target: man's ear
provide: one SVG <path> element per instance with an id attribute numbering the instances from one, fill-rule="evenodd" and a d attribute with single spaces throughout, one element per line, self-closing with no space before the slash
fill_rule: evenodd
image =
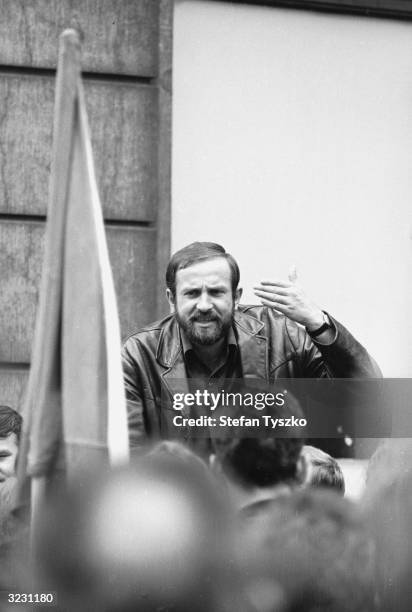
<path id="1" fill-rule="evenodd" d="M 241 288 L 237 288 L 235 292 L 235 301 L 234 299 L 235 305 L 235 309 L 237 309 L 243 292 L 243 289 Z"/>
<path id="2" fill-rule="evenodd" d="M 175 300 L 172 292 L 168 287 L 166 290 L 167 301 L 168 299 L 170 309 L 170 313 L 174 313 L 175 311 Z"/>

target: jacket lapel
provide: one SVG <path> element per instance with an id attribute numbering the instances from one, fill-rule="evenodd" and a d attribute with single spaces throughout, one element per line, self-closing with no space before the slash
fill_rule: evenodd
<path id="1" fill-rule="evenodd" d="M 240 351 L 242 367 L 243 378 L 252 378 L 264 380 L 269 383 L 268 354 L 268 342 L 266 337 L 260 333 L 264 328 L 264 323 L 253 317 L 238 310 L 235 316 L 235 323 L 238 339 L 238 346 Z"/>
<path id="2" fill-rule="evenodd" d="M 161 375 L 164 385 L 170 396 L 171 401 L 174 393 L 189 393 L 186 369 L 183 357 L 180 341 L 179 327 L 175 317 L 173 315 L 167 322 L 159 339 L 157 350 L 156 358 L 159 364 L 166 369 Z M 187 416 L 187 407 L 181 411 Z"/>

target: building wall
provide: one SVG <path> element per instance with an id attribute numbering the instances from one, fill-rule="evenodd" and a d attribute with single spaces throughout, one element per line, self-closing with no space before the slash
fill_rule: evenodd
<path id="1" fill-rule="evenodd" d="M 110 257 L 113 269 L 123 335 L 146 323 L 165 307 L 159 297 L 158 268 L 163 268 L 169 255 L 170 229 L 170 137 L 172 0 L 60 0 L 52 3 L 47 0 L 29 0 L 23 3 L 0 0 L 0 238 L 0 402 L 21 407 L 29 367 L 42 260 L 43 239 L 47 210 L 53 119 L 54 85 L 59 35 L 66 27 L 76 27 L 82 37 L 82 66 L 98 183 L 104 213 Z"/>
<path id="2" fill-rule="evenodd" d="M 195 239 L 221 242 L 239 260 L 246 303 L 255 302 L 251 286 L 261 278 L 285 278 L 292 263 L 297 266 L 300 282 L 317 302 L 343 322 L 368 347 L 388 377 L 412 377 L 411 258 L 412 223 L 412 22 L 316 13 L 294 10 L 202 1 L 176 0 L 174 17 L 172 246 L 174 250 Z"/>

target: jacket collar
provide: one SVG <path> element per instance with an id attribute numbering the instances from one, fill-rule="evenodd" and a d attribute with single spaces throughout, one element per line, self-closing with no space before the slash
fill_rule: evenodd
<path id="1" fill-rule="evenodd" d="M 234 323 L 238 333 L 242 332 L 248 336 L 257 336 L 264 326 L 263 322 L 248 314 L 240 310 L 236 310 L 234 318 Z"/>
<path id="2" fill-rule="evenodd" d="M 248 314 L 238 310 L 234 317 L 234 327 L 241 356 L 243 373 L 244 377 L 262 378 L 267 379 L 267 338 L 263 335 L 259 335 L 264 326 L 263 322 Z M 173 369 L 173 378 L 185 378 L 186 374 L 180 340 L 179 326 L 175 316 L 171 315 L 166 320 L 160 336 L 157 348 L 156 357 L 159 364 L 168 369 Z"/>
<path id="3" fill-rule="evenodd" d="M 239 310 L 236 313 L 234 321 L 238 339 L 238 345 L 241 357 L 242 369 L 243 378 L 263 379 L 269 382 L 268 351 L 268 343 L 267 338 L 264 333 L 260 333 L 264 327 L 264 323 L 252 316 Z"/>
<path id="4" fill-rule="evenodd" d="M 178 323 L 174 315 L 170 315 L 166 320 L 161 332 L 157 346 L 156 359 L 161 366 L 168 368 L 172 367 L 179 355 L 182 351 L 180 342 L 179 327 Z"/>

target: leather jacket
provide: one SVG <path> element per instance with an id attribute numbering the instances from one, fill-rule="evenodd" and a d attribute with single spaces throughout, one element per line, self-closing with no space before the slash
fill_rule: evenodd
<path id="1" fill-rule="evenodd" d="M 278 378 L 378 378 L 382 376 L 378 366 L 363 347 L 344 326 L 329 316 L 334 329 L 334 340 L 327 345 L 313 340 L 302 326 L 264 306 L 240 306 L 235 314 L 233 326 L 238 343 L 243 377 L 263 380 L 270 384 Z M 179 326 L 174 314 L 144 328 L 127 339 L 122 352 L 126 397 L 128 406 L 129 431 L 131 447 L 139 446 L 149 438 L 153 440 L 169 437 L 171 417 L 176 413 L 172 406 L 172 396 L 175 382 L 187 380 L 185 364 L 180 339 Z"/>

